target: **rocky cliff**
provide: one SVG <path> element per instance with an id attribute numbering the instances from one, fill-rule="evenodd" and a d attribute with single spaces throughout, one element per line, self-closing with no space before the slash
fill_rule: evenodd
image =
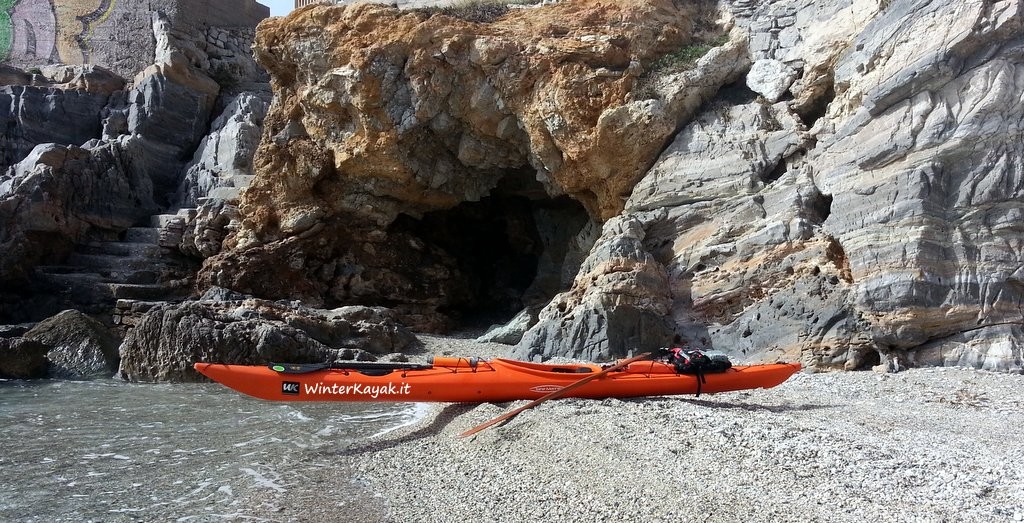
<path id="1" fill-rule="evenodd" d="M 83 242 L 119 235 L 145 215 L 184 206 L 159 233 L 161 248 L 204 261 L 192 294 L 217 286 L 271 301 L 260 301 L 262 329 L 317 342 L 301 349 L 318 358 L 339 348 L 289 325 L 294 315 L 331 319 L 335 308 L 354 305 L 389 308 L 388 319 L 422 332 L 511 322 L 495 333 L 519 358 L 576 357 L 599 360 L 676 343 L 723 350 L 742 362 L 797 358 L 813 369 L 898 369 L 921 365 L 961 365 L 1021 371 L 1024 286 L 1020 281 L 1024 103 L 1021 97 L 1024 32 L 1021 1 L 953 1 L 883 2 L 855 0 L 698 3 L 680 0 L 564 0 L 531 5 L 398 9 L 384 5 L 310 6 L 262 23 L 255 35 L 254 56 L 269 75 L 274 100 L 213 78 L 224 70 L 248 78 L 247 66 L 216 68 L 209 32 L 193 45 L 156 16 L 152 25 L 158 65 L 118 89 L 92 75 L 93 90 L 54 89 L 58 77 L 3 71 L 21 86 L 0 92 L 20 107 L 103 107 L 97 119 L 82 118 L 66 133 L 103 134 L 85 145 L 35 146 L 52 128 L 14 119 L 4 137 L 4 161 L 14 165 L 0 181 L 0 281 L 24 282 L 43 265 L 73 258 Z M 201 352 L 229 342 L 202 333 L 247 305 L 187 303 L 177 306 L 125 304 L 120 310 L 144 328 L 133 336 L 123 374 L 147 379 L 182 378 L 188 359 L 152 335 L 164 325 L 190 335 Z M 118 206 L 95 208 L 66 195 L 109 187 L 103 176 L 115 180 Z M 6 344 L 35 359 L 31 339 Z M 39 367 L 28 358 L 18 373 Z M 82 181 L 67 173 L 93 172 Z"/>
<path id="2" fill-rule="evenodd" d="M 223 111 L 225 120 L 254 106 L 256 134 L 263 117 L 259 101 L 270 96 L 264 73 L 242 49 L 250 46 L 257 18 L 204 16 L 179 2 L 168 1 L 158 5 L 169 9 L 123 12 L 131 2 L 92 7 L 108 9 L 101 20 L 114 17 L 135 22 L 144 17 L 144 29 L 128 23 L 108 41 L 79 39 L 42 24 L 29 33 L 16 32 L 4 58 L 11 64 L 37 60 L 27 71 L 5 65 L 0 68 L 0 171 L 0 223 L 0 319 L 25 321 L 68 306 L 96 312 L 122 295 L 107 288 L 84 289 L 80 282 L 117 285 L 152 284 L 155 271 L 172 252 L 160 251 L 148 227 L 151 215 L 193 204 L 238 174 L 248 175 L 254 148 L 239 131 L 230 139 L 207 138 L 212 118 Z M 43 12 L 24 1 L 16 4 L 10 23 L 25 27 L 25 15 L 42 16 Z M 38 56 L 26 53 L 25 40 L 34 41 L 39 52 L 45 44 L 61 50 Z M 107 35 L 98 17 L 86 17 L 85 29 Z M 85 2 L 49 13 L 58 18 L 88 7 Z M 152 259 L 114 259 L 114 254 L 134 254 L 151 250 Z M 81 44 L 77 61 L 66 57 L 69 40 Z M 133 62 L 120 62 L 111 56 L 134 48 Z M 84 65 L 45 65 L 59 56 L 71 63 L 92 60 Z M 219 154 L 204 153 L 210 140 L 219 148 Z M 213 23 L 250 24 L 223 29 Z M 170 278 L 168 270 L 154 278 Z M 217 128 L 238 128 L 221 122 Z M 173 277 L 189 278 L 178 270 Z"/>
<path id="3" fill-rule="evenodd" d="M 257 179 L 241 201 L 242 226 L 203 268 L 202 280 L 266 296 L 299 298 L 315 303 L 387 303 L 417 328 L 444 328 L 488 307 L 507 316 L 516 307 L 542 309 L 514 352 L 520 356 L 605 358 L 681 340 L 751 359 L 798 358 L 816 368 L 964 364 L 996 369 L 1020 369 L 1019 195 L 1021 98 L 1018 83 L 1022 36 L 1020 2 L 735 2 L 721 6 L 721 19 L 709 24 L 701 6 L 684 2 L 568 0 L 538 8 L 510 9 L 497 19 L 480 21 L 434 10 L 401 11 L 372 5 L 306 8 L 260 27 L 256 55 L 271 75 L 276 94 L 256 160 Z M 684 68 L 666 69 L 664 63 L 692 56 Z"/>
<path id="4" fill-rule="evenodd" d="M 47 320 L 42 337 L 23 333 L 27 328 L 0 329 L 5 342 L 0 360 L 11 356 L 15 361 L 4 376 L 93 376 L 118 365 L 117 348 L 104 341 L 102 350 L 86 347 L 81 341 L 100 328 L 121 336 L 154 301 L 180 301 L 191 293 L 199 253 L 181 246 L 184 226 L 176 217 L 200 214 L 193 208 L 200 200 L 217 209 L 231 209 L 228 201 L 251 176 L 251 161 L 270 94 L 264 71 L 255 63 L 249 50 L 258 20 L 267 16 L 266 8 L 248 0 L 216 3 L 180 0 L 52 3 L 23 0 L 0 6 L 0 132 L 0 323 Z M 75 311 L 53 315 L 66 308 L 84 312 L 99 320 L 75 334 L 64 328 Z M 38 341 L 47 347 L 39 366 Z M 193 243 L 210 242 L 208 235 L 193 239 Z M 103 365 L 93 365 L 102 351 Z M 24 70 L 7 64 L 28 65 Z"/>

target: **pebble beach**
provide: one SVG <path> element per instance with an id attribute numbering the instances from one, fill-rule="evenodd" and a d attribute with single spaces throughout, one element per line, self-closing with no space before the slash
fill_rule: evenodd
<path id="1" fill-rule="evenodd" d="M 400 522 L 759 521 L 1024 521 L 1024 437 L 1021 420 L 1024 409 L 1024 376 L 957 368 L 928 368 L 889 374 L 862 372 L 796 375 L 777 388 L 709 395 L 618 400 L 565 399 L 548 402 L 474 436 L 460 439 L 457 434 L 523 404 L 430 404 L 427 415 L 414 424 L 332 452 L 351 464 L 356 481 L 379 500 L 379 520 Z M 429 353 L 504 357 L 507 346 L 477 343 L 470 339 L 421 336 Z"/>

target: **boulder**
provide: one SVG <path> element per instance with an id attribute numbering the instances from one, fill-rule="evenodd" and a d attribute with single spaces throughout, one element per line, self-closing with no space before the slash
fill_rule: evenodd
<path id="1" fill-rule="evenodd" d="M 266 364 L 272 362 L 308 363 L 358 358 L 371 359 L 376 355 L 413 350 L 419 346 L 415 336 L 397 322 L 388 309 L 358 307 L 324 310 L 254 299 L 239 301 L 189 301 L 157 307 L 147 312 L 127 335 L 120 348 L 121 361 L 118 373 L 123 379 L 131 381 L 196 381 L 202 379 L 192 366 L 196 361 L 242 364 Z"/>
<path id="2" fill-rule="evenodd" d="M 797 72 L 786 64 L 778 60 L 765 59 L 754 61 L 746 78 L 746 85 L 752 90 L 765 97 L 767 101 L 773 103 L 778 101 L 787 91 L 797 76 Z"/>
<path id="3" fill-rule="evenodd" d="M 48 362 L 46 355 L 48 348 L 44 345 L 34 340 L 18 337 L 11 338 L 0 338 L 0 379 L 38 379 L 47 377 Z"/>
<path id="4" fill-rule="evenodd" d="M 508 322 L 502 325 L 495 325 L 488 329 L 486 333 L 476 338 L 476 341 L 485 343 L 490 342 L 514 345 L 520 342 L 523 336 L 537 320 L 536 312 L 531 313 L 530 309 L 524 309 Z"/>
<path id="5" fill-rule="evenodd" d="M 112 376 L 117 370 L 119 361 L 118 348 L 120 341 L 101 323 L 76 310 L 66 310 L 39 323 L 24 335 L 25 338 L 34 340 L 48 347 L 46 357 L 49 361 L 49 376 L 54 378 L 73 379 L 83 379 Z"/>
<path id="6" fill-rule="evenodd" d="M 41 70 L 42 76 L 50 82 L 53 87 L 64 90 L 75 90 L 100 95 L 111 95 L 124 89 L 126 82 L 121 76 L 101 66 L 92 64 L 76 65 L 55 64 L 42 66 Z"/>

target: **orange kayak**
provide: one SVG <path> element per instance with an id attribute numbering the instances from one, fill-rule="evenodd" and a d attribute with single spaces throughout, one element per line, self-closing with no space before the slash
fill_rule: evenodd
<path id="1" fill-rule="evenodd" d="M 429 364 L 405 364 L 341 362 L 330 365 L 281 365 L 259 366 L 195 363 L 194 368 L 207 377 L 241 393 L 265 400 L 284 401 L 463 402 L 499 402 L 536 399 L 602 370 L 601 365 L 591 364 L 550 365 L 503 359 L 481 360 L 465 358 L 437 357 Z M 639 361 L 580 386 L 566 396 L 597 399 L 612 397 L 620 398 L 721 392 L 772 387 L 782 383 L 801 368 L 799 362 L 733 367 L 725 371 L 705 374 L 702 384 L 695 375 L 677 373 L 671 364 L 655 361 Z M 347 363 L 355 368 L 343 368 Z"/>

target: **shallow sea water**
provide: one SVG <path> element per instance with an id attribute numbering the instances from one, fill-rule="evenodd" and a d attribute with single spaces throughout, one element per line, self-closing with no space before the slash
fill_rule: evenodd
<path id="1" fill-rule="evenodd" d="M 246 397 L 214 384 L 130 384 L 115 380 L 82 381 L 0 381 L 0 522 L 114 521 L 300 521 L 311 503 L 326 505 L 354 516 L 349 521 L 371 520 L 380 502 L 353 480 L 346 464 L 334 450 L 410 423 L 425 415 L 422 405 L 374 403 L 272 403 Z M 325 471 L 333 480 L 324 485 Z"/>

